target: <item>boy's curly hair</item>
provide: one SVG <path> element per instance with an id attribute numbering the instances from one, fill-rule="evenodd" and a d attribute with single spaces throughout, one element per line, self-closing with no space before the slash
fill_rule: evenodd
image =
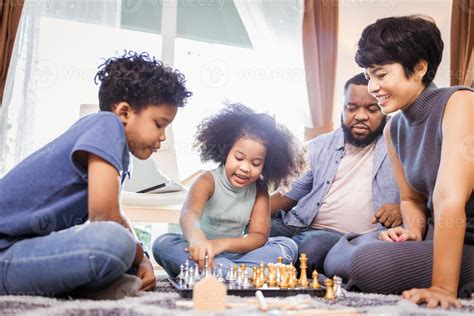
<path id="1" fill-rule="evenodd" d="M 150 57 L 148 53 L 139 53 L 131 51 L 126 51 L 122 56 L 109 58 L 101 65 L 94 79 L 95 83 L 101 82 L 99 92 L 99 106 L 102 111 L 112 111 L 114 106 L 120 102 L 128 102 L 135 112 L 139 112 L 149 105 L 157 105 L 165 103 L 178 107 L 183 107 L 186 103 L 186 99 L 193 94 L 186 90 L 185 83 L 186 81 L 184 75 L 177 70 L 164 66 L 161 61 L 156 60 L 154 57 Z"/>
<path id="2" fill-rule="evenodd" d="M 212 161 L 224 164 L 230 149 L 239 138 L 247 138 L 259 140 L 267 147 L 265 163 L 258 183 L 267 189 L 274 189 L 280 186 L 288 186 L 290 180 L 301 172 L 305 165 L 305 159 L 303 147 L 296 137 L 284 126 L 275 122 L 274 118 L 266 114 L 255 112 L 251 109 L 241 104 L 228 104 L 216 114 L 204 119 L 198 126 L 195 136 L 194 147 L 199 150 L 201 161 Z"/>

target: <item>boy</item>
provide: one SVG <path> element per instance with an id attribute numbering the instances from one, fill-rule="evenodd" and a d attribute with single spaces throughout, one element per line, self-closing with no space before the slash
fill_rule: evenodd
<path id="1" fill-rule="evenodd" d="M 160 148 L 160 143 L 166 139 L 165 128 L 174 120 L 178 107 L 183 107 L 192 93 L 186 90 L 184 76 L 177 71 L 166 67 L 145 53 L 129 52 L 118 58 L 110 58 L 101 66 L 95 78 L 101 82 L 99 92 L 99 112 L 82 118 L 59 137 L 25 159 L 0 180 L 0 294 L 59 295 L 79 288 L 89 290 L 100 289 L 122 276 L 134 266 L 137 276 L 143 281 L 142 290 L 154 289 L 155 281 L 152 266 L 132 232 L 132 227 L 121 210 L 119 198 L 121 184 L 129 172 L 130 153 L 140 159 L 146 159 Z"/>

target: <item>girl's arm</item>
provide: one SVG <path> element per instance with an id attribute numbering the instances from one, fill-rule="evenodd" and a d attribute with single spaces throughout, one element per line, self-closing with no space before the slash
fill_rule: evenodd
<path id="1" fill-rule="evenodd" d="M 424 289 L 405 294 L 416 302 L 428 302 L 428 307 L 460 305 L 456 299 L 460 274 L 466 224 L 465 205 L 474 189 L 474 160 L 470 151 L 474 135 L 472 120 L 474 116 L 474 93 L 467 91 L 456 91 L 448 101 L 442 123 L 443 137 L 440 165 L 438 171 L 433 200 L 435 227 L 434 236 L 432 288 Z"/>
<path id="2" fill-rule="evenodd" d="M 393 172 L 400 190 L 400 209 L 402 216 L 404 229 L 400 227 L 394 228 L 381 233 L 380 237 L 383 240 L 391 242 L 395 241 L 414 240 L 421 241 L 426 230 L 426 197 L 415 191 L 411 188 L 406 179 L 403 167 L 398 157 L 391 141 L 390 130 L 391 121 L 389 121 L 386 126 L 384 132 L 384 136 L 386 140 L 388 154 L 391 160 Z"/>
<path id="3" fill-rule="evenodd" d="M 236 253 L 244 253 L 262 246 L 267 242 L 270 231 L 271 224 L 270 220 L 269 197 L 268 193 L 264 190 L 258 189 L 254 206 L 251 215 L 248 228 L 248 234 L 242 237 L 232 238 L 228 238 L 213 240 L 211 241 L 215 248 L 217 254 L 226 251 Z"/>
<path id="4" fill-rule="evenodd" d="M 215 187 L 214 180 L 210 172 L 205 172 L 204 174 L 200 175 L 192 185 L 182 208 L 180 216 L 180 225 L 184 235 L 189 244 L 188 250 L 192 259 L 197 262 L 200 268 L 204 268 L 205 260 L 205 256 L 208 255 L 209 261 L 209 265 L 213 268 L 213 260 L 215 252 L 211 243 L 206 237 L 200 226 L 200 221 L 204 207 L 207 202 L 213 195 Z"/>

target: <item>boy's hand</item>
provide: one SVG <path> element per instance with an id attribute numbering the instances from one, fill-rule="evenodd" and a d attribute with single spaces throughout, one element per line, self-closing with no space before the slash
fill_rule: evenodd
<path id="1" fill-rule="evenodd" d="M 409 230 L 405 229 L 401 227 L 396 227 L 385 231 L 382 231 L 379 236 L 379 239 L 384 241 L 391 242 L 399 242 L 411 240 L 416 241 L 421 241 L 421 237 L 415 233 Z"/>
<path id="2" fill-rule="evenodd" d="M 136 275 L 141 279 L 143 283 L 141 288 L 139 289 L 145 291 L 146 291 L 154 289 L 156 285 L 156 281 L 154 273 L 153 267 L 149 259 L 145 256 L 144 256 L 142 261 L 138 266 Z"/>
<path id="3" fill-rule="evenodd" d="M 214 240 L 210 240 L 211 244 L 213 245 L 214 255 L 215 257 L 223 252 L 227 251 L 227 244 L 225 240 L 223 239 L 216 239 Z"/>
<path id="4" fill-rule="evenodd" d="M 184 250 L 190 253 L 191 258 L 198 264 L 200 271 L 204 270 L 205 264 L 205 260 L 206 254 L 208 257 L 208 262 L 210 269 L 214 268 L 214 247 L 211 241 L 204 239 L 195 240 L 191 241 L 189 247 Z"/>
<path id="5" fill-rule="evenodd" d="M 371 221 L 372 224 L 379 222 L 383 225 L 388 228 L 392 227 L 393 228 L 402 225 L 402 218 L 399 204 L 385 204 L 376 212 Z"/>

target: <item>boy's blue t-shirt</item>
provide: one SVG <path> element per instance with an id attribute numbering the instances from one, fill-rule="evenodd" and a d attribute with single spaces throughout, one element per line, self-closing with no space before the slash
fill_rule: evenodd
<path id="1" fill-rule="evenodd" d="M 87 171 L 74 159 L 73 154 L 78 151 L 85 151 L 101 157 L 117 169 L 122 181 L 129 172 L 130 154 L 126 140 L 124 126 L 117 116 L 111 112 L 100 112 L 83 117 L 72 126 L 63 134 L 26 158 L 0 180 L 0 250 L 7 248 L 19 240 L 48 234 L 54 231 L 59 231 L 84 222 L 88 220 L 88 180 Z"/>

